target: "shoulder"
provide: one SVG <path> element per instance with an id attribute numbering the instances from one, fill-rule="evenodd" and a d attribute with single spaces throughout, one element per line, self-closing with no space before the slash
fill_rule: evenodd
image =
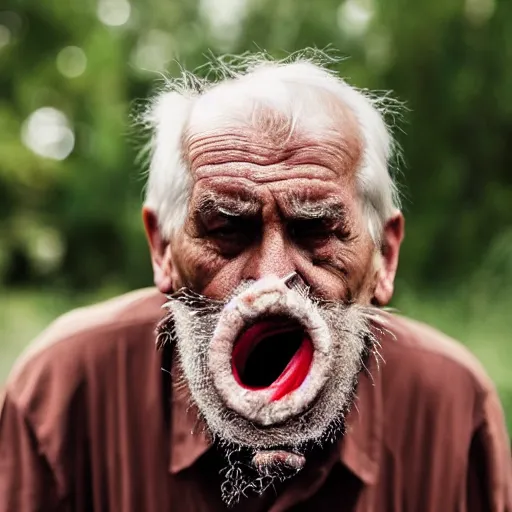
<path id="1" fill-rule="evenodd" d="M 61 493 L 65 492 L 72 477 L 75 457 L 82 457 L 80 451 L 88 443 L 93 443 L 99 432 L 110 431 L 116 432 L 130 414 L 137 415 L 142 405 L 155 411 L 159 403 L 160 365 L 155 345 L 154 330 L 158 321 L 163 315 L 161 308 L 165 297 L 150 289 L 130 293 L 102 303 L 72 311 L 57 319 L 22 353 L 12 370 L 0 399 L 0 435 L 9 440 L 9 449 L 2 455 L 17 457 L 17 450 L 37 450 L 37 455 L 44 458 L 58 484 Z M 19 439 L 17 430 L 22 427 L 31 440 L 31 448 L 27 448 Z"/>
<path id="2" fill-rule="evenodd" d="M 415 320 L 398 315 L 389 315 L 386 327 L 391 333 L 387 338 L 384 350 L 392 363 L 400 359 L 402 370 L 407 371 L 408 368 L 416 373 L 420 370 L 419 374 L 425 378 L 433 379 L 441 384 L 453 381 L 454 377 L 470 381 L 476 390 L 483 393 L 494 390 L 494 385 L 480 362 L 463 344 L 430 326 Z"/>
<path id="3" fill-rule="evenodd" d="M 480 475 L 484 464 L 489 488 L 497 500 L 509 495 L 512 470 L 510 463 L 510 444 L 502 407 L 494 384 L 476 357 L 462 344 L 429 326 L 400 316 L 386 314 L 383 324 L 381 349 L 383 362 L 380 366 L 379 378 L 382 385 L 383 421 L 383 439 L 388 455 L 400 461 L 405 466 L 404 479 L 412 475 L 409 486 L 423 485 L 422 480 L 418 482 L 413 475 L 423 474 L 427 480 L 431 478 L 444 483 L 442 502 L 457 501 L 459 489 L 465 489 L 468 474 L 475 469 Z M 475 448 L 481 458 L 473 458 Z"/>
<path id="4" fill-rule="evenodd" d="M 29 345 L 16 361 L 6 384 L 6 391 L 11 397 L 22 405 L 33 397 L 43 384 L 54 385 L 61 381 L 68 389 L 78 385 L 89 365 L 100 364 L 103 357 L 114 350 L 119 343 L 129 344 L 152 336 L 157 322 L 163 315 L 161 308 L 165 298 L 154 289 L 149 288 L 136 291 L 90 306 L 74 310 L 58 318 Z"/>
<path id="5" fill-rule="evenodd" d="M 461 432 L 466 430 L 468 435 L 487 419 L 488 404 L 499 402 L 494 384 L 477 358 L 462 344 L 426 324 L 397 315 L 386 315 L 385 328 L 381 350 L 383 362 L 381 366 L 384 404 L 398 416 L 404 411 L 409 416 L 411 411 L 423 419 L 426 425 L 445 425 L 449 421 Z"/>

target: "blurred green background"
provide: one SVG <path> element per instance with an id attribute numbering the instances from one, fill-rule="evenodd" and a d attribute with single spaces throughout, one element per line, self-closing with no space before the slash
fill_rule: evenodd
<path id="1" fill-rule="evenodd" d="M 262 48 L 279 57 L 308 45 L 330 47 L 349 57 L 337 67 L 342 75 L 359 87 L 390 91 L 408 105 L 400 131 L 396 131 L 406 160 L 400 176 L 407 226 L 394 306 L 404 313 L 426 321 L 464 342 L 482 361 L 499 389 L 512 431 L 512 355 L 510 344 L 512 320 L 512 4 L 509 0 L 314 0 L 37 0 L 2 0 L 0 7 L 0 383 L 4 381 L 16 355 L 52 318 L 68 309 L 151 283 L 151 272 L 140 219 L 143 177 L 135 162 L 136 153 L 130 115 L 138 101 L 147 97 L 164 72 L 172 75 L 178 71 L 177 60 L 190 70 L 204 63 L 206 53 L 234 53 Z"/>

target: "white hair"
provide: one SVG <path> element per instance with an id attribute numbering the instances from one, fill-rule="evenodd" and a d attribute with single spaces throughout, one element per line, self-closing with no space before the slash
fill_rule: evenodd
<path id="1" fill-rule="evenodd" d="M 248 54 L 238 57 L 215 58 L 211 65 L 211 73 L 216 77 L 203 79 L 183 70 L 181 78 L 167 81 L 165 89 L 156 96 L 142 118 L 143 124 L 151 133 L 149 148 L 149 176 L 146 191 L 145 205 L 155 210 L 162 235 L 168 239 L 183 226 L 187 216 L 192 180 L 187 162 L 185 139 L 190 136 L 225 128 L 239 128 L 253 122 L 255 112 L 261 108 L 273 112 L 287 124 L 288 135 L 297 130 L 320 135 L 322 130 L 332 133 L 334 126 L 332 98 L 339 103 L 338 107 L 348 107 L 352 112 L 360 128 L 363 152 L 357 173 L 358 189 L 370 233 L 375 243 L 379 242 L 384 223 L 399 209 L 398 192 L 389 171 L 396 146 L 384 118 L 385 112 L 398 113 L 392 109 L 398 103 L 388 102 L 387 96 L 380 97 L 352 87 L 326 68 L 326 59 L 332 61 L 322 52 L 309 50 L 292 56 L 282 61 L 275 61 L 265 54 Z"/>

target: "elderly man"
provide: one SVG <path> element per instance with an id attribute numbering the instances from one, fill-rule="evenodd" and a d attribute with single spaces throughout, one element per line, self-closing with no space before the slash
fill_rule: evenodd
<path id="1" fill-rule="evenodd" d="M 231 68 L 220 61 L 224 78 L 212 84 L 185 74 L 157 97 L 143 118 L 152 133 L 149 179 L 143 218 L 150 246 L 156 289 L 141 290 L 67 315 L 55 322 L 19 360 L 8 381 L 0 421 L 0 512 L 69 510 L 127 512 L 267 510 L 456 512 L 512 510 L 512 483 L 510 455 L 502 411 L 494 387 L 475 359 L 458 344 L 426 326 L 383 311 L 392 296 L 404 223 L 388 168 L 394 145 L 382 116 L 383 103 L 354 89 L 321 66 L 302 59 L 280 63 L 252 58 Z"/>

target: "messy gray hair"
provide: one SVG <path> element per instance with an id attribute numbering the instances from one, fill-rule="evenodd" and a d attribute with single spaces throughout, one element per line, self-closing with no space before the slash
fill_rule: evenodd
<path id="1" fill-rule="evenodd" d="M 291 131 L 298 127 L 317 136 L 326 128 L 326 120 L 334 115 L 324 98 L 326 93 L 350 109 L 354 114 L 362 135 L 363 153 L 357 175 L 358 188 L 369 231 L 375 243 L 379 243 L 384 223 L 400 208 L 397 188 L 390 173 L 390 163 L 395 160 L 397 147 L 384 117 L 389 113 L 394 118 L 399 111 L 399 104 L 387 95 L 378 95 L 354 88 L 327 68 L 339 60 L 320 50 L 308 49 L 278 61 L 263 53 L 211 58 L 205 78 L 183 70 L 180 77 L 165 80 L 165 87 L 152 100 L 142 116 L 142 126 L 150 132 L 150 141 L 147 149 L 149 174 L 146 190 L 145 204 L 156 212 L 162 235 L 168 239 L 183 226 L 187 216 L 192 183 L 184 145 L 184 137 L 218 128 L 237 128 L 251 120 L 256 109 L 264 107 L 286 120 Z"/>

